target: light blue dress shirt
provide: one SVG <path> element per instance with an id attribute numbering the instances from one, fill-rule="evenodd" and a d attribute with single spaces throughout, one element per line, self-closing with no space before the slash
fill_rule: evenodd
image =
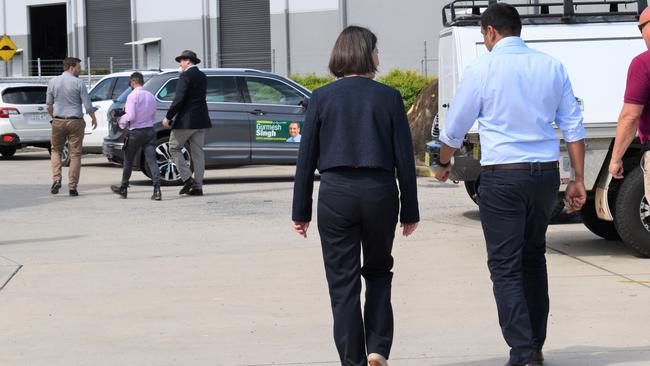
<path id="1" fill-rule="evenodd" d="M 481 165 L 529 162 L 543 162 L 559 160 L 559 141 L 552 123 L 556 124 L 562 131 L 565 141 L 572 142 L 586 138 L 582 114 L 573 92 L 566 69 L 559 61 L 544 53 L 528 48 L 520 37 L 508 37 L 498 41 L 490 53 L 477 59 L 466 68 L 450 106 L 446 122 L 440 134 L 440 141 L 451 147 L 459 148 L 472 125 L 478 121 L 481 150 Z"/>
<path id="2" fill-rule="evenodd" d="M 290 137 L 285 141 L 288 142 L 300 142 L 301 140 L 301 134 L 299 134 L 294 137 Z"/>

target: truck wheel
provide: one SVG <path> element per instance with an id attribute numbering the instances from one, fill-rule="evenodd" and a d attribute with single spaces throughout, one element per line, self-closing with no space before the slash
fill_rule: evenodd
<path id="1" fill-rule="evenodd" d="M 477 192 L 478 184 L 478 180 L 476 181 L 464 181 L 465 188 L 469 196 L 475 204 L 478 204 L 478 197 Z"/>
<path id="2" fill-rule="evenodd" d="M 587 199 L 581 211 L 584 225 L 593 233 L 605 239 L 618 241 L 621 240 L 615 225 L 614 222 L 607 221 L 599 219 L 596 212 L 595 203 L 594 199 Z"/>
<path id="3" fill-rule="evenodd" d="M 616 202 L 614 221 L 617 229 L 624 243 L 642 254 L 643 256 L 650 257 L 650 206 L 644 195 L 644 187 L 643 172 L 639 167 L 626 175 L 619 189 Z"/>
<path id="4" fill-rule="evenodd" d="M 156 142 L 155 149 L 157 164 L 159 169 L 161 181 L 161 185 L 167 186 L 178 185 L 182 184 L 182 180 L 178 168 L 172 159 L 169 146 L 169 135 L 161 138 Z M 148 178 L 152 178 L 146 161 L 143 156 L 140 163 L 144 165 L 142 171 Z M 183 155 L 187 164 L 189 164 L 191 169 L 191 161 L 189 149 L 185 146 L 182 150 Z"/>
<path id="5" fill-rule="evenodd" d="M 3 158 L 8 158 L 13 157 L 17 150 L 17 148 L 15 147 L 4 147 L 6 148 L 1 148 L 0 153 L 1 154 Z"/>

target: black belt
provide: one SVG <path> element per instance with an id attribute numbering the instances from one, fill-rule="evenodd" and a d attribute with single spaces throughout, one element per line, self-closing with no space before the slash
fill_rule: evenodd
<path id="1" fill-rule="evenodd" d="M 519 163 L 499 164 L 482 166 L 481 170 L 485 172 L 492 172 L 498 170 L 532 170 L 530 171 L 539 170 L 545 170 L 558 169 L 559 165 L 558 161 L 553 161 L 551 162 L 541 162 L 523 163 Z"/>
<path id="2" fill-rule="evenodd" d="M 65 117 L 67 116 L 54 116 L 55 119 L 68 120 L 79 119 L 83 119 L 83 117 L 73 116 Z"/>

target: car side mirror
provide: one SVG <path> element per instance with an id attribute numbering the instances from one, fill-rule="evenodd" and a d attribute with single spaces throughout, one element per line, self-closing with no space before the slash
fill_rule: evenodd
<path id="1" fill-rule="evenodd" d="M 299 101 L 299 105 L 306 109 L 307 109 L 309 102 L 310 98 L 309 97 L 305 97 L 300 103 Z"/>

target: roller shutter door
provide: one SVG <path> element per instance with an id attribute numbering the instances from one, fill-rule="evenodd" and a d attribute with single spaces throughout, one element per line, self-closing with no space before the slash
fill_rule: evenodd
<path id="1" fill-rule="evenodd" d="M 219 59 L 221 67 L 234 67 L 253 68 L 267 71 L 271 71 L 271 45 L 269 0 L 219 0 L 220 14 L 219 30 L 220 48 Z"/>
<path id="2" fill-rule="evenodd" d="M 130 0 L 86 0 L 86 19 L 87 23 L 86 34 L 87 53 L 91 60 L 91 68 L 108 68 L 110 64 L 110 57 L 114 58 L 114 65 L 131 65 L 132 58 L 130 46 L 126 46 L 123 44 L 131 41 L 131 26 L 130 21 L 131 17 Z"/>

